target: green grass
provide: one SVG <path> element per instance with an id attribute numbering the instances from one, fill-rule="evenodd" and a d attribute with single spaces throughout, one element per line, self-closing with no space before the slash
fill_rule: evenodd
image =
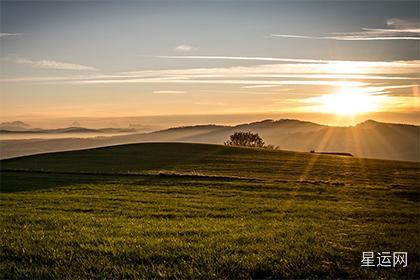
<path id="1" fill-rule="evenodd" d="M 120 278 L 237 279 L 264 278 L 420 278 L 419 166 L 415 163 L 360 159 L 336 156 L 192 144 L 173 144 L 157 143 L 119 146 L 81 151 L 48 154 L 1 161 L 1 275 L 2 279 L 24 278 L 53 279 Z M 407 268 L 360 268 L 362 251 L 408 251 L 409 261 Z"/>

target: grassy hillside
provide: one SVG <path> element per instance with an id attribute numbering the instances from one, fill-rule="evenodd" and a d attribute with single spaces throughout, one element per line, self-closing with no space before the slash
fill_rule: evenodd
<path id="1" fill-rule="evenodd" d="M 103 278 L 189 278 L 220 279 L 337 277 L 370 278 L 420 278 L 419 201 L 419 169 L 416 163 L 358 159 L 338 156 L 228 147 L 213 145 L 171 143 L 148 143 L 31 156 L 1 161 L 1 210 L 2 230 L 0 234 L 1 253 L 0 277 L 4 279 L 23 278 Z M 408 251 L 409 265 L 405 268 L 360 268 L 362 251 Z"/>
<path id="2" fill-rule="evenodd" d="M 108 147 L 85 150 L 45 154 L 11 159 L 0 161 L 4 169 L 63 172 L 114 173 L 143 173 L 177 172 L 183 174 L 194 174 L 217 175 L 263 179 L 294 180 L 319 180 L 327 182 L 362 182 L 388 184 L 408 184 L 417 183 L 414 179 L 419 177 L 418 165 L 415 163 L 366 159 L 293 152 L 202 144 L 170 143 L 144 143 Z"/>

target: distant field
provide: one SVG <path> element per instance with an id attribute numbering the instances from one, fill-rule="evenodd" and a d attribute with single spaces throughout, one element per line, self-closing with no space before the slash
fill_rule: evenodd
<path id="1" fill-rule="evenodd" d="M 287 278 L 420 278 L 420 225 L 419 208 L 420 198 L 419 167 L 417 163 L 361 159 L 339 156 L 227 147 L 215 145 L 168 143 L 151 143 L 116 146 L 89 150 L 38 155 L 1 161 L 1 212 L 2 229 L 0 234 L 1 258 L 0 277 L 4 279 L 23 278 L 51 279 L 56 278 L 142 278 L 212 279 Z M 408 251 L 408 266 L 404 268 L 364 268 L 359 265 L 363 251 Z"/>

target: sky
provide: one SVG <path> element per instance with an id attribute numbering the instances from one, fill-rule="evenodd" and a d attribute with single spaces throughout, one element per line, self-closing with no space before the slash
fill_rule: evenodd
<path id="1" fill-rule="evenodd" d="M 223 123 L 249 121 L 254 117 L 290 117 L 330 124 L 353 124 L 363 118 L 419 124 L 420 44 L 419 1 L 54 1 L 0 1 L 0 121 L 20 120 L 41 121 L 91 119 L 105 119 L 154 116 L 160 119 L 166 116 L 167 122 L 180 116 L 191 116 L 185 122 L 212 122 Z"/>

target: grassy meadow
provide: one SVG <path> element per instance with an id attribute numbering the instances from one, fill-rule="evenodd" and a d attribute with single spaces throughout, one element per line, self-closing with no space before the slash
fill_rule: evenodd
<path id="1" fill-rule="evenodd" d="M 5 279 L 90 279 L 118 279 L 122 278 L 151 279 L 211 279 L 346 278 L 364 279 L 383 278 L 420 278 L 420 219 L 419 212 L 420 182 L 419 163 L 376 160 L 327 155 L 247 148 L 237 148 L 214 145 L 170 143 L 148 143 L 116 146 L 89 150 L 44 154 L 1 161 L 1 256 L 0 278 Z M 363 251 L 408 251 L 408 266 L 404 268 L 365 268 L 360 266 Z"/>

